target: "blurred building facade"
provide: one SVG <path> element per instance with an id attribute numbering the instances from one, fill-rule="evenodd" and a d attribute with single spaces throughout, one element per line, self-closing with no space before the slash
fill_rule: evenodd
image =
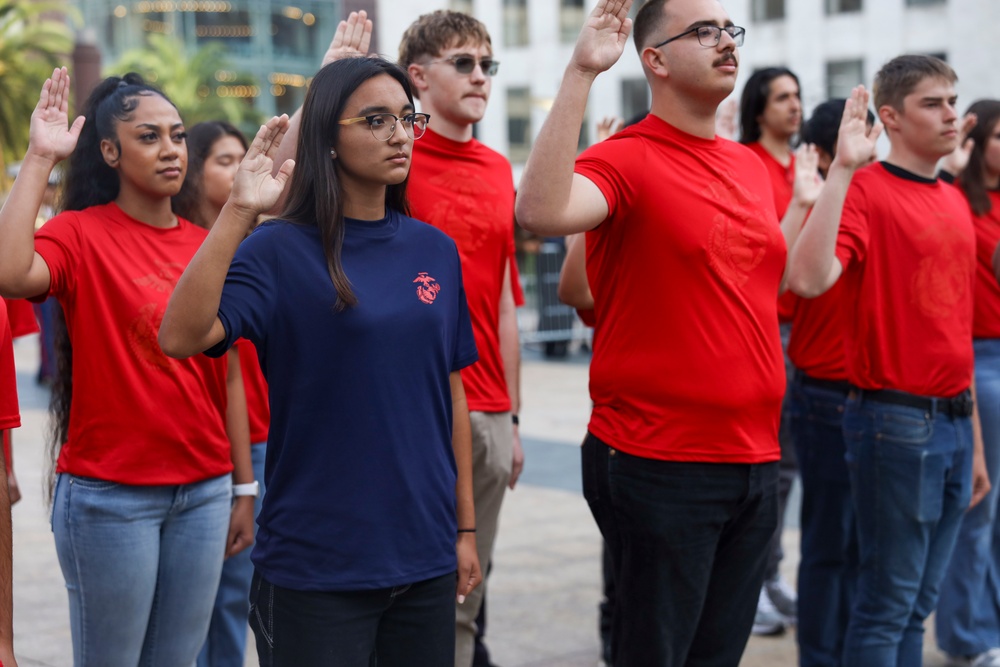
<path id="1" fill-rule="evenodd" d="M 82 13 L 87 32 L 99 48 L 105 66 L 114 63 L 122 53 L 142 46 L 149 34 L 162 34 L 179 38 L 190 52 L 212 41 L 224 43 L 229 56 L 230 68 L 253 75 L 258 86 L 232 86 L 224 88 L 225 94 L 252 99 L 254 106 L 266 116 L 294 111 L 302 102 L 308 81 L 317 69 L 339 19 L 342 3 L 337 0 L 75 0 Z M 216 76 L 223 83 L 233 72 L 220 69 Z"/>
<path id="2" fill-rule="evenodd" d="M 756 68 L 786 65 L 800 76 L 805 113 L 830 96 L 844 96 L 858 82 L 870 86 L 874 74 L 885 61 L 901 53 L 935 54 L 946 59 L 959 73 L 958 91 L 962 110 L 978 97 L 1000 97 L 1000 72 L 988 56 L 988 36 L 1000 30 L 1000 3 L 996 0 L 722 0 L 734 22 L 747 28 L 746 44 L 741 48 L 740 78 L 734 96 L 739 96 L 743 83 Z M 495 55 L 501 64 L 486 117 L 477 129 L 479 139 L 510 157 L 518 177 L 537 131 L 545 120 L 584 18 L 594 5 L 594 0 L 427 0 L 418 4 L 404 0 L 375 0 L 379 52 L 395 59 L 403 30 L 422 13 L 448 8 L 473 14 L 485 23 L 491 32 Z M 595 124 L 604 116 L 632 117 L 648 108 L 648 90 L 634 45 L 630 42 L 620 62 L 594 82 L 581 147 L 593 140 Z"/>

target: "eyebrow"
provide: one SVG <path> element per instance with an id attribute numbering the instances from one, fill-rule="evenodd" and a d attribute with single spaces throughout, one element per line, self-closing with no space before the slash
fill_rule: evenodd
<path id="1" fill-rule="evenodd" d="M 701 20 L 693 23 L 688 26 L 684 31 L 689 31 L 698 28 L 708 26 L 719 27 L 718 22 L 713 20 Z M 727 19 L 721 27 L 729 27 L 735 25 L 732 21 Z"/>
<path id="2" fill-rule="evenodd" d="M 393 113 L 387 106 L 371 106 L 364 108 L 358 112 L 359 117 L 382 113 Z M 401 112 L 405 113 L 412 112 L 414 108 L 412 104 L 407 103 L 402 107 Z"/>
<path id="3" fill-rule="evenodd" d="M 134 126 L 137 128 L 142 128 L 155 130 L 159 130 L 160 126 L 155 124 L 149 123 L 141 123 Z M 176 123 L 169 128 L 172 130 L 174 130 L 185 127 L 183 123 Z"/>

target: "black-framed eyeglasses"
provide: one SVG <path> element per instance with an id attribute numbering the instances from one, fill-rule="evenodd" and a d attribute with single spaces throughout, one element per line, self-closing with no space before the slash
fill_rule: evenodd
<path id="1" fill-rule="evenodd" d="M 432 63 L 448 63 L 455 67 L 456 71 L 461 74 L 469 74 L 473 72 L 477 62 L 474 57 L 466 55 L 460 55 L 442 59 L 429 61 Z M 496 76 L 500 63 L 490 57 L 486 57 L 477 61 L 484 75 L 489 76 Z"/>
<path id="2" fill-rule="evenodd" d="M 380 141 L 387 141 L 391 139 L 395 132 L 397 121 L 401 122 L 406 133 L 411 139 L 417 140 L 425 133 L 431 115 L 424 113 L 410 113 L 400 117 L 390 113 L 379 113 L 365 116 L 342 119 L 337 122 L 341 125 L 349 125 L 365 121 L 368 125 L 374 138 Z"/>
<path id="3" fill-rule="evenodd" d="M 656 44 L 653 48 L 657 48 L 693 33 L 696 33 L 699 44 L 704 47 L 715 47 L 720 43 L 722 32 L 725 31 L 734 41 L 736 46 L 739 47 L 743 45 L 746 31 L 745 28 L 732 25 L 721 27 L 710 25 L 705 25 L 696 27 Z"/>

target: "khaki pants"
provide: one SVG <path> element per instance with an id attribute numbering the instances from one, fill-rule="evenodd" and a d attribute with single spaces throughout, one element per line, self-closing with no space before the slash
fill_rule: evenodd
<path id="1" fill-rule="evenodd" d="M 456 604 L 456 638 L 455 667 L 470 667 L 473 659 L 476 628 L 475 620 L 482 604 L 486 588 L 485 574 L 492 555 L 503 497 L 511 474 L 513 450 L 513 430 L 510 412 L 496 413 L 471 412 L 474 503 L 475 507 L 477 552 L 484 578 L 482 583 L 468 595 L 464 604 Z"/>

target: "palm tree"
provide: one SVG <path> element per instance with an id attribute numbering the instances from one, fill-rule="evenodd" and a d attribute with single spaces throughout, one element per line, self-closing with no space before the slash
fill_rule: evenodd
<path id="1" fill-rule="evenodd" d="M 163 91 L 177 107 L 184 122 L 189 125 L 206 120 L 227 120 L 245 131 L 254 132 L 261 121 L 261 114 L 254 109 L 248 101 L 248 93 L 258 87 L 252 75 L 232 71 L 223 45 L 217 42 L 210 42 L 189 56 L 182 42 L 164 35 L 152 34 L 148 36 L 147 48 L 129 50 L 109 69 L 109 73 L 120 75 L 130 71 L 136 72 Z"/>
<path id="2" fill-rule="evenodd" d="M 0 180 L 4 176 L 3 165 L 20 159 L 27 148 L 30 116 L 37 101 L 42 84 L 56 66 L 68 64 L 73 45 L 72 33 L 65 20 L 57 17 L 76 17 L 76 11 L 59 1 L 39 2 L 28 0 L 0 0 Z"/>

